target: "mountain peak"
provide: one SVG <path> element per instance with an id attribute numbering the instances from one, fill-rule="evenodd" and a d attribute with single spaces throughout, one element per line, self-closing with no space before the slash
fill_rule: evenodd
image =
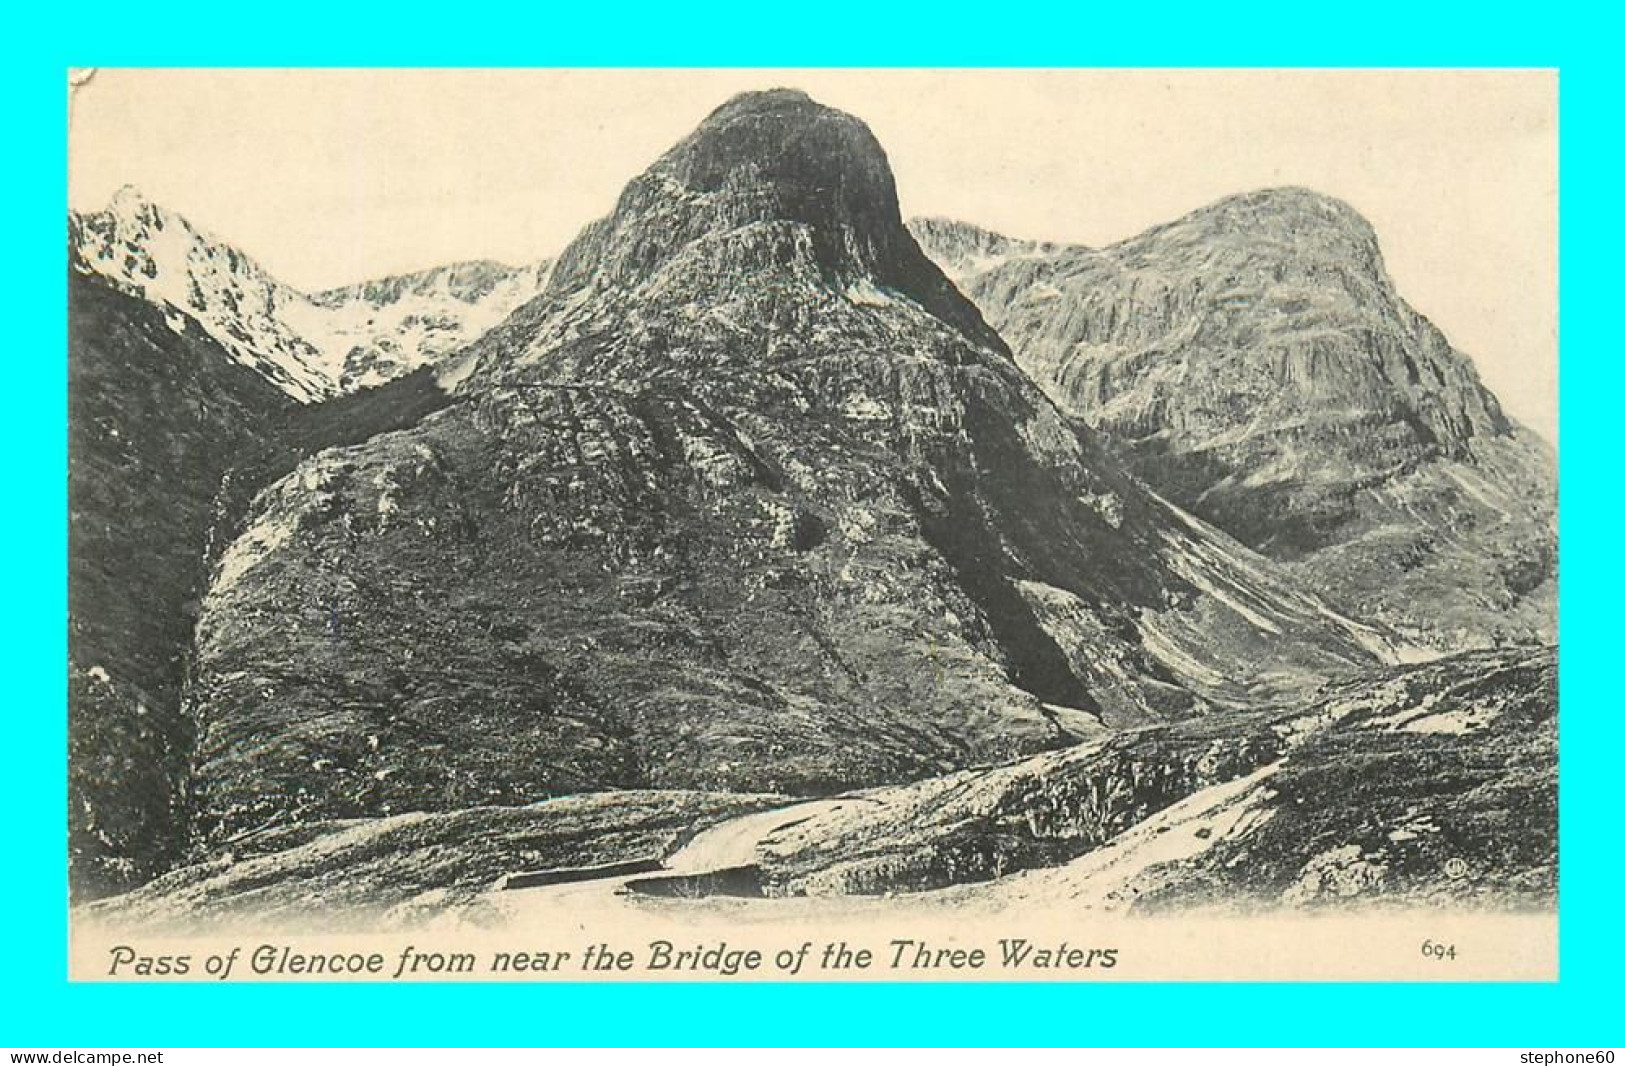
<path id="1" fill-rule="evenodd" d="M 1260 189 L 1225 197 L 1193 212 L 1166 228 L 1190 224 L 1211 232 L 1230 233 L 1247 236 L 1277 237 L 1285 235 L 1332 237 L 1361 244 L 1376 244 L 1376 235 L 1371 223 L 1347 202 L 1302 186 L 1281 186 Z"/>
<path id="2" fill-rule="evenodd" d="M 109 208 L 115 210 L 147 204 L 151 202 L 135 184 L 126 183 L 116 190 L 109 201 Z"/>
<path id="3" fill-rule="evenodd" d="M 588 227 L 560 257 L 551 288 L 562 293 L 585 285 L 634 287 L 649 281 L 698 241 L 737 243 L 740 253 L 760 258 L 764 240 L 776 249 L 768 259 L 804 261 L 831 289 L 866 280 L 901 294 L 979 342 L 1004 352 L 1004 346 L 973 307 L 922 252 L 903 225 L 893 176 L 884 150 L 864 122 L 789 88 L 736 95 L 709 115 L 695 130 L 628 184 L 611 215 Z"/>

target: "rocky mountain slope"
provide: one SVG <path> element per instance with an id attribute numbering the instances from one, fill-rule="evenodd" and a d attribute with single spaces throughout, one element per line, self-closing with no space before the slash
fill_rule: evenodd
<path id="1" fill-rule="evenodd" d="M 643 870 L 683 869 L 675 850 L 715 822 L 747 843 L 746 857 L 708 875 L 654 874 L 681 899 L 723 894 L 736 906 L 758 896 L 888 897 L 888 910 L 907 915 L 915 901 L 944 915 L 972 905 L 984 913 L 1225 911 L 1368 907 L 1551 908 L 1556 892 L 1555 658 L 1549 650 L 1513 649 L 1457 655 L 1419 666 L 1388 668 L 1330 685 L 1305 704 L 1124 731 L 1101 741 L 813 804 L 754 794 L 618 791 L 561 798 L 530 805 L 309 823 L 242 838 L 227 853 L 167 875 L 134 892 L 81 910 L 81 919 L 146 931 L 277 927 L 284 930 L 412 928 L 447 921 L 501 926 L 507 873 L 634 862 Z M 585 884 L 584 899 L 610 900 L 628 874 Z M 823 911 L 810 902 L 792 914 L 846 914 L 844 902 Z"/>
<path id="2" fill-rule="evenodd" d="M 1394 628 L 1420 644 L 1443 650 L 1555 638 L 1555 463 L 1551 448 L 1507 417 L 1461 353 L 1396 294 L 1370 225 L 1345 204 L 1301 189 L 1275 189 L 1233 197 L 1108 248 L 1036 247 L 948 221 L 916 221 L 912 229 L 1010 343 L 1019 363 L 1063 409 L 1084 418 L 1156 492 L 1277 561 L 1358 617 Z"/>
<path id="3" fill-rule="evenodd" d="M 624 787 L 805 793 L 908 779 L 1074 743 L 1116 728 L 1274 701 L 1397 652 L 1389 633 L 1340 616 L 1262 557 L 1147 492 L 1018 370 L 1007 348 L 902 227 L 886 157 L 863 124 L 791 91 L 737 97 L 629 185 L 614 210 L 562 253 L 543 293 L 444 365 L 452 402 L 410 427 L 316 454 L 257 496 L 242 533 L 220 557 L 196 632 L 197 832 L 215 847 L 264 826 L 530 801 L 560 793 Z"/>
<path id="4" fill-rule="evenodd" d="M 90 896 L 133 886 L 162 871 L 184 853 L 186 796 L 192 725 L 180 712 L 193 624 L 208 578 L 207 559 L 222 481 L 236 458 L 273 440 L 276 419 L 293 401 L 235 360 L 194 320 L 119 291 L 95 278 L 72 274 L 70 278 L 69 409 L 69 485 L 70 863 L 77 890 Z"/>
<path id="5" fill-rule="evenodd" d="M 238 534 L 255 494 L 310 455 L 407 426 L 450 402 L 428 367 L 321 403 L 300 404 L 236 359 L 191 316 L 122 291 L 95 274 L 70 271 L 70 837 L 75 894 L 88 898 L 136 885 L 173 864 L 186 850 L 194 722 L 180 708 L 192 656 L 193 627 L 210 572 Z"/>
<path id="6" fill-rule="evenodd" d="M 520 269 L 486 261 L 455 264 L 307 295 L 280 281 L 249 256 L 126 186 L 99 212 L 70 215 L 70 252 L 76 271 L 99 275 L 119 288 L 192 317 L 236 359 L 300 402 L 309 403 L 386 382 L 428 364 L 479 335 L 540 289 L 549 269 L 546 261 Z"/>
<path id="7" fill-rule="evenodd" d="M 974 893 L 978 899 L 1120 910 L 1344 906 L 1350 903 L 1552 905 L 1556 891 L 1556 661 L 1549 648 L 1459 654 L 1421 666 L 1395 668 L 1333 685 L 1306 706 L 1125 732 L 1101 743 L 868 794 L 865 802 L 803 821 L 760 847 L 761 881 L 769 894 L 871 894 L 925 890 L 1005 878 Z"/>

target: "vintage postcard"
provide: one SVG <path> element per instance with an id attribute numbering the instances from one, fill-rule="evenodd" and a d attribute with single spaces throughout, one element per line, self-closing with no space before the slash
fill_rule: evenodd
<path id="1" fill-rule="evenodd" d="M 70 722 L 68 842 L 71 976 L 80 981 L 1554 980 L 1557 975 L 1556 73 L 1551 71 L 763 70 L 96 70 L 70 77 Z"/>

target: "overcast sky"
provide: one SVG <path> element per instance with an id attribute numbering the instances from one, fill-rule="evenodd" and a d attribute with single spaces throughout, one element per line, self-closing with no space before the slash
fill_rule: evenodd
<path id="1" fill-rule="evenodd" d="M 71 107 L 69 204 L 95 210 L 126 182 L 249 253 L 285 282 L 311 290 L 472 257 L 523 263 L 556 254 L 583 224 L 609 210 L 622 185 L 734 92 L 789 84 L 867 121 L 889 154 L 905 215 L 946 215 L 1019 236 L 1102 246 L 1229 194 L 1271 185 L 1304 185 L 1346 200 L 1372 221 L 1401 293 L 1471 356 L 1510 412 L 1556 441 L 1556 75 L 1549 72 L 851 71 L 100 71 L 76 93 Z"/>

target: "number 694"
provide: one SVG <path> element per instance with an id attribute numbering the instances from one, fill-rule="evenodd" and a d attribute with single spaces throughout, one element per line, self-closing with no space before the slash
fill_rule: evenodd
<path id="1" fill-rule="evenodd" d="M 1425 957 L 1441 960 L 1449 959 L 1453 961 L 1456 957 L 1456 947 L 1452 944 L 1447 944 L 1433 941 L 1429 939 L 1424 941 L 1421 947 L 1421 954 Z"/>

